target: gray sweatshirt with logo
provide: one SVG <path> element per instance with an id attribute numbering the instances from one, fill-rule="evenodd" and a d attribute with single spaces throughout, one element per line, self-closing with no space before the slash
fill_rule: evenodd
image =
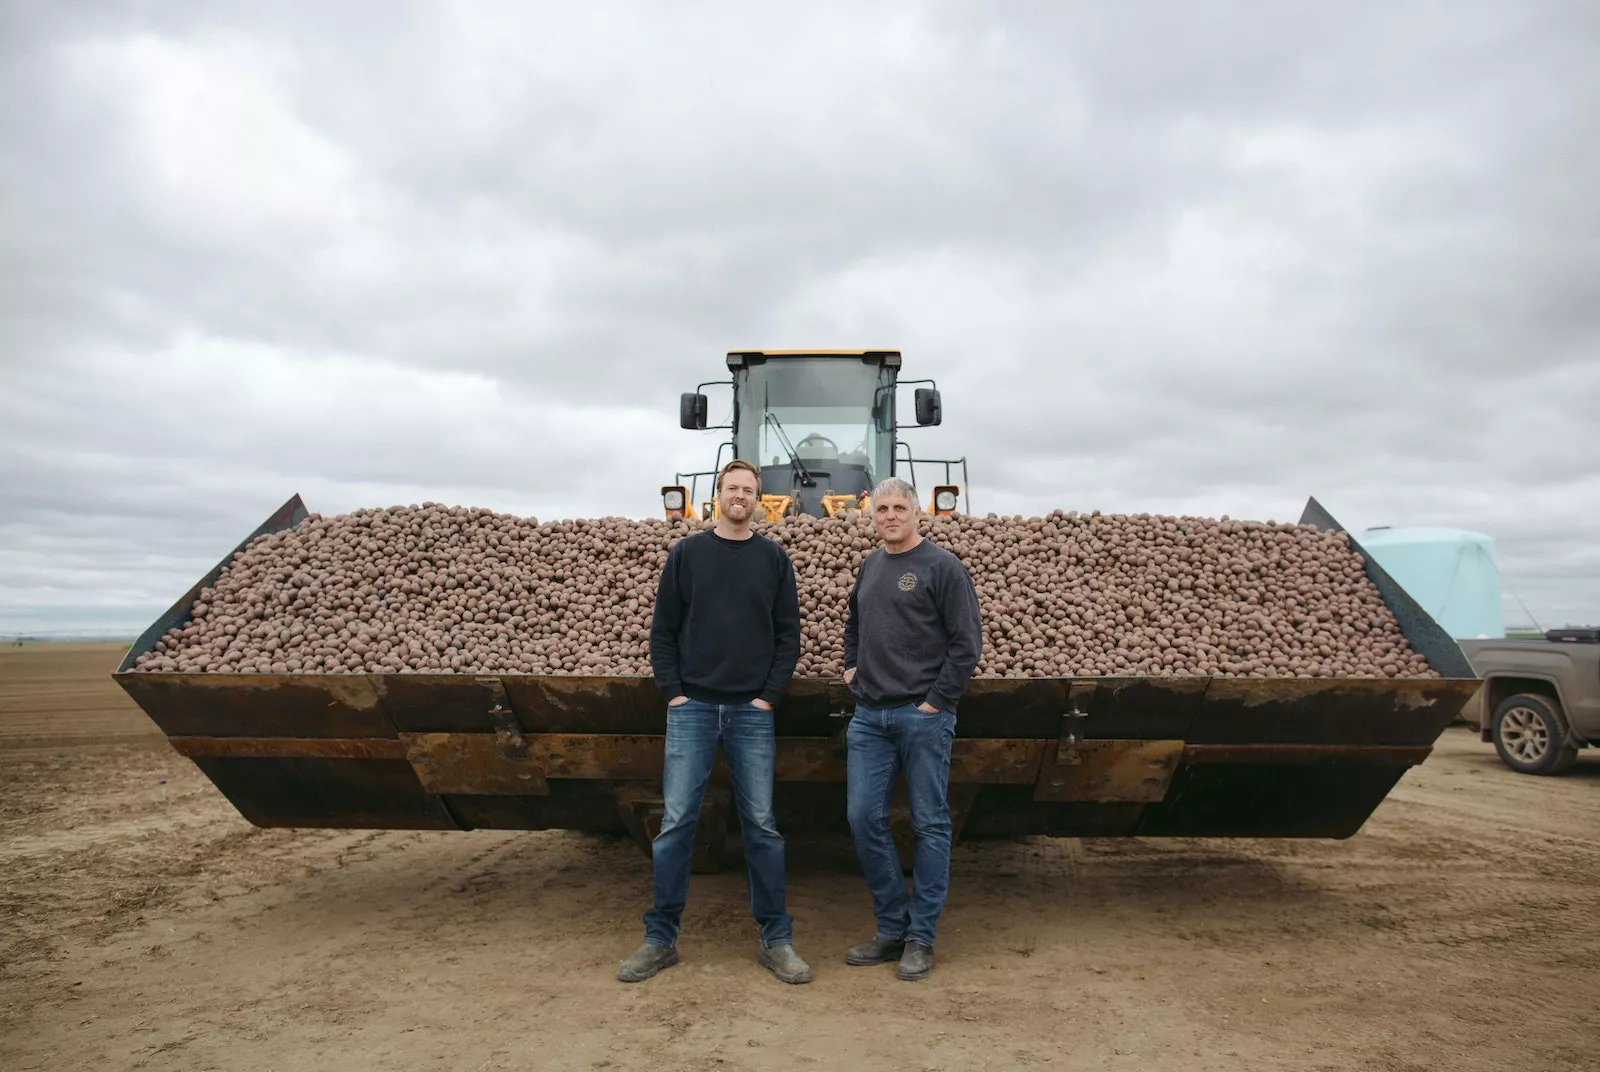
<path id="1" fill-rule="evenodd" d="M 982 644 L 980 611 L 976 591 L 968 571 L 956 556 L 925 538 L 909 551 L 893 555 L 880 546 L 863 561 L 850 595 L 844 643 L 844 669 L 857 669 L 850 686 L 858 701 L 876 708 L 924 702 L 953 714 L 979 658 Z"/>

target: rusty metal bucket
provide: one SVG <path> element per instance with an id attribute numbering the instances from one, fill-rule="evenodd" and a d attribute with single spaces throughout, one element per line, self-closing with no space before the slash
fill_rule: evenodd
<path id="1" fill-rule="evenodd" d="M 973 680 L 961 706 L 949 780 L 953 824 L 957 837 L 1130 835 L 1346 837 L 1356 832 L 1409 766 L 1418 764 L 1479 684 L 1454 643 L 1368 558 L 1367 569 L 1413 645 L 1445 676 L 1441 679 L 1055 678 Z M 628 832 L 647 847 L 659 823 L 665 706 L 650 678 L 432 674 L 267 675 L 130 672 L 130 666 L 172 625 L 185 621 L 198 591 L 215 579 L 221 564 L 133 644 L 114 678 L 251 823 L 263 826 L 441 829 L 563 829 Z M 775 803 L 780 828 L 789 837 L 846 835 L 844 731 L 854 700 L 840 680 L 796 679 L 774 713 L 778 738 Z M 719 761 L 703 814 L 699 867 L 721 863 L 733 823 L 725 769 Z M 251 536 L 297 524 L 307 513 L 296 496 Z M 1336 528 L 1312 499 L 1305 519 Z"/>

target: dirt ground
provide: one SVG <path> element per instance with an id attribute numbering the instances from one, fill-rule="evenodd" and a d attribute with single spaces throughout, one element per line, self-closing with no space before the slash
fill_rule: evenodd
<path id="1" fill-rule="evenodd" d="M 845 845 L 793 850 L 789 890 L 800 950 L 816 967 L 814 984 L 790 988 L 758 968 L 742 873 L 695 877 L 678 966 L 644 985 L 616 983 L 614 967 L 640 939 L 650 880 L 648 862 L 629 841 L 568 833 L 267 831 L 250 827 L 106 677 L 120 653 L 112 647 L 50 645 L 0 651 L 0 1069 L 77 1069 L 1006 1069 L 1053 1065 L 1122 1069 L 1578 1069 L 1600 1064 L 1600 758 L 1557 780 L 1515 776 L 1467 728 L 1450 729 L 1426 764 L 1410 772 L 1359 834 L 1348 841 L 1044 840 L 958 846 L 934 976 L 917 985 L 895 981 L 891 968 L 847 968 L 841 951 L 872 933 L 867 895 Z"/>

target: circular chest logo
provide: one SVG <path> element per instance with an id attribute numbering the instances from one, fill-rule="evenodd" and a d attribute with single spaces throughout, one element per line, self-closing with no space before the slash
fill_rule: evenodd
<path id="1" fill-rule="evenodd" d="M 913 572 L 907 571 L 898 578 L 898 587 L 903 591 L 912 591 L 917 587 L 918 581 L 917 575 Z"/>

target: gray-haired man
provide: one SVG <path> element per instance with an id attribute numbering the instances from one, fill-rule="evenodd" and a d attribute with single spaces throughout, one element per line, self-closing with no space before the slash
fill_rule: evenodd
<path id="1" fill-rule="evenodd" d="M 847 951 L 846 963 L 865 966 L 898 959 L 897 976 L 912 981 L 931 973 L 936 926 L 948 889 L 951 835 L 947 790 L 957 705 L 981 653 L 981 623 L 975 585 L 956 556 L 924 539 L 917 530 L 920 512 L 912 486 L 894 477 L 878 485 L 871 498 L 874 524 L 885 545 L 864 560 L 850 596 L 845 638 L 845 679 L 858 701 L 848 728 L 848 817 L 873 900 L 878 932 L 872 940 Z M 915 842 L 913 871 L 914 897 L 908 897 L 888 821 L 890 789 L 901 770 L 906 774 Z"/>

